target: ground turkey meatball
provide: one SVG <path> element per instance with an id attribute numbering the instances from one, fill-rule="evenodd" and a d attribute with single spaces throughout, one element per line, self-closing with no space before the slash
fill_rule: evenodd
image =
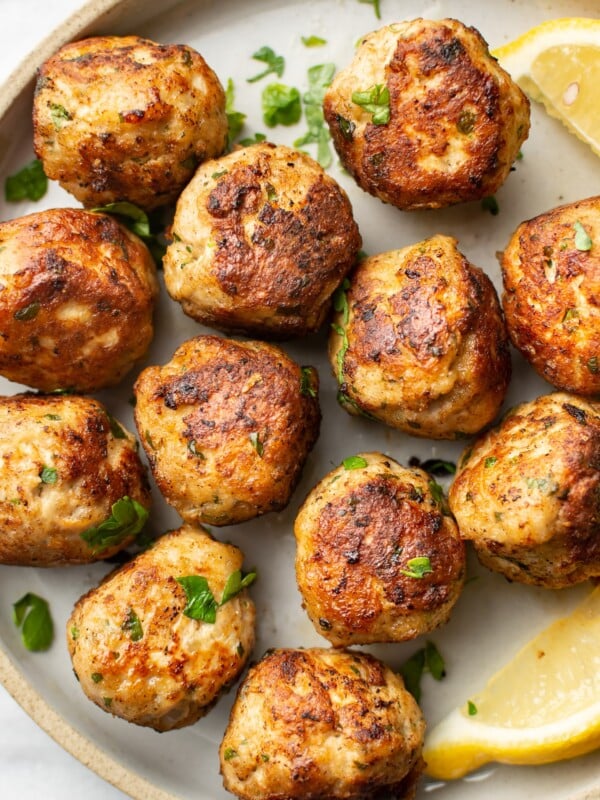
<path id="1" fill-rule="evenodd" d="M 521 224 L 517 229 L 503 255 L 502 263 L 504 286 L 503 303 L 509 334 L 514 344 L 542 377 L 559 388 L 585 395 L 599 395 L 600 389 L 600 197 L 595 197 L 559 207 Z"/>
<path id="2" fill-rule="evenodd" d="M 165 498 L 186 521 L 223 525 L 244 521 L 264 513 L 285 507 L 300 476 L 303 465 L 318 435 L 320 419 L 317 373 L 311 368 L 298 366 L 277 347 L 259 342 L 239 342 L 211 336 L 199 336 L 180 345 L 169 364 L 146 368 L 135 383 L 137 426 L 157 484 Z"/>
<path id="3" fill-rule="evenodd" d="M 509 382 L 511 370 L 507 336 L 496 292 L 488 277 L 458 252 L 455 239 L 445 236 L 436 236 L 412 246 L 368 258 L 361 262 L 336 298 L 337 313 L 333 322 L 329 345 L 330 361 L 340 387 L 338 400 L 350 414 L 363 414 L 414 435 L 438 439 L 448 439 L 477 432 L 493 420 L 502 404 Z"/>
<path id="4" fill-rule="evenodd" d="M 34 147 L 48 177 L 56 180 L 87 207 L 126 200 L 148 210 L 174 201 L 191 177 L 198 163 L 224 152 L 227 138 L 227 123 L 224 92 L 215 74 L 196 51 L 185 45 L 162 45 L 134 36 L 107 36 L 86 39 L 65 45 L 39 68 L 34 103 Z"/>
<path id="5" fill-rule="evenodd" d="M 158 290 L 155 264 L 146 246 L 111 216 L 66 208 L 42 211 L 0 224 L 0 374 L 14 381 L 46 391 L 64 388 L 88 393 L 118 383 L 145 353 L 153 337 L 152 315 Z"/>
<path id="6" fill-rule="evenodd" d="M 409 800 L 415 796 L 416 783 L 422 768 L 421 753 L 425 724 L 417 704 L 404 687 L 401 677 L 370 655 L 331 649 L 283 649 L 270 652 L 250 671 L 240 688 L 220 750 L 220 759 L 225 788 L 244 800 L 320 800 L 392 798 Z"/>
<path id="7" fill-rule="evenodd" d="M 0 399 L 0 563 L 33 566 L 56 566 L 85 563 L 109 557 L 130 544 L 145 523 L 150 505 L 150 495 L 145 471 L 137 454 L 137 442 L 96 400 L 74 396 L 49 396 L 22 394 Z"/>
<path id="8" fill-rule="evenodd" d="M 173 243 L 169 246 L 164 263 L 166 286 L 172 297 L 180 302 L 186 314 L 207 325 L 222 329 L 274 337 L 282 337 L 312 333 L 320 327 L 331 305 L 331 295 L 356 260 L 361 241 L 347 195 L 310 157 L 290 148 L 266 143 L 238 150 L 221 159 L 202 165 L 178 201 L 173 228 Z"/>
<path id="9" fill-rule="evenodd" d="M 454 522 L 446 510 L 442 489 L 421 469 L 405 469 L 392 459 L 379 453 L 365 453 L 345 459 L 342 465 L 327 475 L 309 494 L 296 519 L 295 530 L 297 545 L 296 574 L 304 605 L 317 631 L 337 646 L 412 639 L 446 622 L 463 586 L 465 571 L 465 549 Z"/>
<path id="10" fill-rule="evenodd" d="M 525 95 L 491 56 L 486 43 L 478 32 L 453 19 L 433 21 L 420 18 L 387 26 L 366 36 L 359 45 L 352 64 L 336 76 L 325 95 L 324 112 L 342 163 L 364 190 L 402 209 L 437 208 L 460 202 L 475 200 L 493 194 L 504 182 L 529 130 L 529 104 Z"/>
<path id="11" fill-rule="evenodd" d="M 67 624 L 67 642 L 75 673 L 85 694 L 102 709 L 136 724 L 164 731 L 192 724 L 207 713 L 222 692 L 237 678 L 253 648 L 255 613 L 254 605 L 240 582 L 248 584 L 251 578 L 242 578 L 241 569 L 243 557 L 238 547 L 214 541 L 204 529 L 185 525 L 159 539 L 155 545 L 119 569 L 79 600 Z"/>
<path id="12" fill-rule="evenodd" d="M 472 540 L 480 560 L 487 567 L 504 575 L 510 580 L 552 588 L 563 588 L 600 575 L 600 405 L 566 393 L 554 393 L 523 404 L 512 410 L 499 427 L 487 433 L 463 454 L 449 497 L 449 502 L 463 538 Z"/>

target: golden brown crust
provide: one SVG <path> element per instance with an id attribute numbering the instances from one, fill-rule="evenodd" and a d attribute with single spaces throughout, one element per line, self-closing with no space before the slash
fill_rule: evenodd
<path id="1" fill-rule="evenodd" d="M 227 134 L 224 93 L 216 75 L 193 48 L 182 45 L 163 45 L 135 36 L 90 38 L 65 45 L 39 68 L 34 105 L 34 148 L 47 174 L 88 207 L 101 206 L 114 201 L 126 200 L 146 209 L 152 209 L 175 200 L 201 161 L 218 155 L 225 149 Z"/>
<path id="2" fill-rule="evenodd" d="M 504 285 L 503 305 L 509 334 L 513 343 L 542 377 L 558 388 L 584 395 L 599 395 L 600 385 L 600 197 L 593 197 L 578 202 L 560 206 L 523 223 L 516 230 L 503 254 L 502 265 Z M 590 249 L 577 249 L 576 238 L 580 246 Z M 585 241 L 586 233 L 592 244 Z M 582 228 L 584 241 L 580 241 Z"/>
<path id="3" fill-rule="evenodd" d="M 62 388 L 88 392 L 118 383 L 147 350 L 153 335 L 152 315 L 158 290 L 155 265 L 146 246 L 111 216 L 65 208 L 42 211 L 0 224 L 0 373 L 12 380 L 46 391 Z"/>
<path id="4" fill-rule="evenodd" d="M 264 143 L 236 151 L 218 160 L 208 162 L 200 167 L 178 202 L 173 228 L 174 242 L 169 246 L 164 262 L 166 286 L 172 297 L 181 302 L 185 312 L 200 322 L 221 329 L 273 337 L 282 337 L 312 333 L 320 327 L 330 307 L 331 295 L 355 261 L 362 242 L 346 194 L 320 166 L 306 155 L 287 147 Z"/>
<path id="5" fill-rule="evenodd" d="M 511 373 L 508 340 L 497 295 L 491 281 L 459 252 L 453 238 L 439 235 L 408 247 L 365 259 L 353 271 L 346 294 L 348 311 L 341 310 L 335 317 L 329 343 L 330 362 L 340 385 L 342 405 L 351 413 L 363 413 L 413 435 L 434 438 L 452 438 L 478 432 L 494 419 L 504 399 Z"/>
<path id="6" fill-rule="evenodd" d="M 575 395 L 554 393 L 523 404 L 512 410 L 499 427 L 487 433 L 465 452 L 449 494 L 449 502 L 463 538 L 472 540 L 481 562 L 512 580 L 552 588 L 564 588 L 600 574 L 600 406 Z"/>
<path id="7" fill-rule="evenodd" d="M 245 800 L 330 800 L 386 797 L 409 798 L 414 796 L 414 785 L 421 766 L 420 755 L 424 732 L 424 722 L 418 706 L 405 689 L 401 678 L 370 655 L 337 650 L 301 650 L 283 649 L 270 652 L 250 671 L 240 688 L 220 750 L 221 767 L 225 788 Z"/>
<path id="8" fill-rule="evenodd" d="M 56 566 L 85 563 L 109 557 L 132 542 L 131 535 L 99 551 L 81 537 L 88 529 L 99 525 L 111 516 L 111 506 L 126 495 L 148 509 L 151 501 L 145 470 L 138 456 L 134 436 L 109 417 L 105 408 L 94 399 L 72 396 L 47 396 L 22 394 L 0 398 L 0 462 L 2 466 L 0 485 L 0 563 L 36 566 Z"/>
<path id="9" fill-rule="evenodd" d="M 529 103 L 524 94 L 490 55 L 486 43 L 478 32 L 453 19 L 433 21 L 420 18 L 387 26 L 367 36 L 359 46 L 353 63 L 336 77 L 325 95 L 324 112 L 337 150 L 344 165 L 364 190 L 402 209 L 436 208 L 491 195 L 502 185 L 529 129 Z M 386 124 L 373 124 L 371 115 L 351 100 L 353 92 L 368 91 L 375 84 L 387 87 L 390 97 L 390 121 Z"/>
<path id="10" fill-rule="evenodd" d="M 300 476 L 304 462 L 318 435 L 320 414 L 317 396 L 318 376 L 310 367 L 304 372 L 277 347 L 260 342 L 239 342 L 211 336 L 199 336 L 180 346 L 169 363 L 162 367 L 150 367 L 143 371 L 136 382 L 136 423 L 156 481 L 166 500 L 175 507 L 186 521 L 223 525 L 239 522 L 285 506 Z"/>
<path id="11" fill-rule="evenodd" d="M 192 724 L 209 710 L 222 692 L 237 678 L 253 649 L 255 609 L 246 589 L 217 609 L 214 624 L 183 615 L 187 603 L 185 590 L 176 579 L 181 577 L 198 576 L 206 578 L 209 589 L 219 603 L 229 575 L 241 569 L 243 557 L 237 547 L 214 541 L 205 530 L 185 526 L 160 538 L 155 545 L 112 574 L 78 601 L 67 624 L 67 642 L 76 675 L 85 694 L 102 709 L 136 724 L 164 731 Z"/>
<path id="12" fill-rule="evenodd" d="M 297 543 L 296 574 L 304 605 L 317 631 L 336 646 L 375 642 L 409 640 L 446 622 L 462 588 L 465 571 L 465 550 L 455 524 L 433 496 L 429 477 L 419 469 L 405 469 L 392 459 L 377 453 L 363 453 L 358 456 L 365 466 L 349 470 L 342 465 L 327 475 L 309 494 L 296 519 L 295 532 Z M 429 559 L 430 572 L 420 577 L 411 576 L 410 560 L 424 557 Z"/>

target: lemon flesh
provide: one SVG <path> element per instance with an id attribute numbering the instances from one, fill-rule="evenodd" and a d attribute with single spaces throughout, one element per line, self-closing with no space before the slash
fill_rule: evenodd
<path id="1" fill-rule="evenodd" d="M 600 105 L 598 101 L 598 87 L 600 79 L 600 19 L 574 18 L 563 18 L 543 23 L 512 42 L 494 51 L 494 55 L 530 98 L 543 103 L 548 113 L 562 121 L 570 131 L 591 146 L 595 153 L 600 155 Z"/>
<path id="2" fill-rule="evenodd" d="M 481 692 L 473 697 L 462 707 L 451 712 L 426 738 L 424 753 L 427 775 L 444 780 L 458 778 L 490 761 L 518 764 L 541 764 L 581 755 L 600 747 L 600 586 L 571 615 L 555 622 L 529 642 L 506 666 L 493 676 Z"/>

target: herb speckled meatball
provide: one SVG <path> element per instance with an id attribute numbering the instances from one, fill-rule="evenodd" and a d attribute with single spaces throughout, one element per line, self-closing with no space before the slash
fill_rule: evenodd
<path id="1" fill-rule="evenodd" d="M 57 566 L 86 563 L 109 557 L 130 544 L 145 522 L 151 499 L 145 470 L 137 454 L 137 444 L 132 434 L 115 420 L 97 400 L 76 396 L 48 396 L 29 394 L 20 394 L 0 399 L 0 563 L 33 566 Z M 121 524 L 107 530 L 102 524 L 112 518 L 115 505 Z"/>
<path id="2" fill-rule="evenodd" d="M 85 694 L 102 709 L 136 724 L 166 731 L 192 724 L 209 711 L 220 695 L 238 676 L 251 653 L 254 643 L 255 610 L 246 588 L 240 588 L 242 554 L 237 547 L 215 541 L 203 529 L 185 526 L 161 537 L 153 546 L 113 573 L 78 601 L 67 624 L 67 642 L 75 673 Z"/>
<path id="3" fill-rule="evenodd" d="M 529 129 L 529 102 L 521 90 L 490 54 L 486 43 L 478 32 L 453 19 L 429 20 L 419 18 L 389 25 L 366 36 L 358 46 L 353 62 L 336 76 L 325 95 L 324 113 L 342 163 L 364 190 L 402 209 L 435 208 L 482 198 L 495 192 L 505 180 Z"/>
<path id="4" fill-rule="evenodd" d="M 178 200 L 173 228 L 173 240 L 164 259 L 165 282 L 171 296 L 180 302 L 186 314 L 207 325 L 222 329 L 279 338 L 314 333 L 321 325 L 331 305 L 331 295 L 355 262 L 361 240 L 348 198 L 340 186 L 310 157 L 291 148 L 264 143 L 236 151 L 220 159 L 203 164 Z"/>
<path id="5" fill-rule="evenodd" d="M 220 762 L 225 788 L 244 800 L 360 800 L 394 797 L 403 800 L 414 798 L 418 778 L 422 769 L 421 753 L 425 724 L 417 704 L 405 688 L 401 677 L 370 655 L 333 649 L 281 650 L 271 651 L 250 671 L 240 687 L 220 749 Z"/>
<path id="6" fill-rule="evenodd" d="M 600 575 L 600 405 L 568 393 L 554 393 L 520 405 L 509 413 L 498 428 L 488 432 L 463 454 L 449 497 L 449 502 L 463 538 L 472 540 L 482 564 L 512 580 L 552 588 L 566 587 Z"/>
<path id="7" fill-rule="evenodd" d="M 34 147 L 48 177 L 56 180 L 87 207 L 101 206 L 116 201 L 129 201 L 148 210 L 174 201 L 193 174 L 198 163 L 223 153 L 227 139 L 227 123 L 224 91 L 215 73 L 195 50 L 185 45 L 160 44 L 135 36 L 100 36 L 67 44 L 41 66 L 38 73 L 34 103 Z"/>
<path id="8" fill-rule="evenodd" d="M 300 476 L 303 465 L 319 433 L 318 375 L 311 367 L 300 367 L 279 348 L 262 342 L 240 342 L 212 336 L 200 336 L 181 344 L 168 364 L 146 368 L 135 383 L 136 423 L 156 481 L 164 497 L 186 521 L 222 525 L 243 521 L 285 507 Z"/>

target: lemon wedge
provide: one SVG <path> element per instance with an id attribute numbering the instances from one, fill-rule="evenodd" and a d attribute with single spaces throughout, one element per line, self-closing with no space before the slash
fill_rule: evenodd
<path id="1" fill-rule="evenodd" d="M 432 730 L 425 742 L 424 755 L 427 775 L 442 780 L 458 778 L 491 761 L 515 764 L 541 764 L 581 755 L 600 747 L 600 585 L 572 614 L 555 622 L 530 641 L 506 666 L 493 676 L 481 692 L 471 698 L 463 707 L 454 710 Z"/>
<path id="2" fill-rule="evenodd" d="M 591 146 L 596 155 L 600 155 L 600 104 L 598 100 L 598 87 L 600 83 L 600 19 L 572 17 L 550 20 L 531 29 L 513 41 L 493 51 L 502 66 L 532 99 L 543 103 L 548 113 L 559 119 L 576 135 Z"/>

